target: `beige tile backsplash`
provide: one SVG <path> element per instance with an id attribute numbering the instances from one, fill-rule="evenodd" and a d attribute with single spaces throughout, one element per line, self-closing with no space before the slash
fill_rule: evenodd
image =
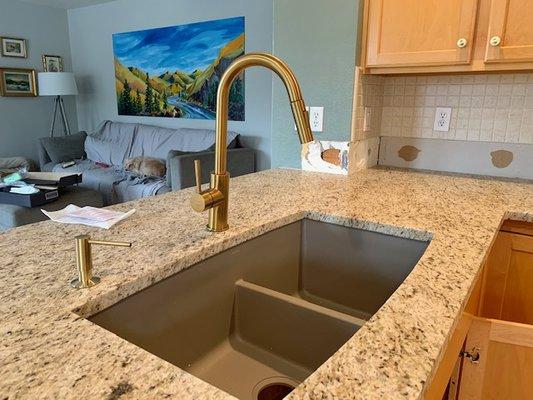
<path id="1" fill-rule="evenodd" d="M 362 98 L 354 102 L 354 138 L 363 138 L 375 136 L 384 136 L 515 143 L 526 143 L 533 144 L 533 73 L 507 74 L 454 75 L 426 76 L 378 77 L 361 76 L 362 84 Z M 435 110 L 439 106 L 452 106 L 452 114 L 449 132 L 439 132 L 433 130 Z M 382 115 L 379 122 L 372 121 L 373 127 L 371 134 L 362 133 L 362 113 L 366 103 L 375 108 L 375 116 Z"/>

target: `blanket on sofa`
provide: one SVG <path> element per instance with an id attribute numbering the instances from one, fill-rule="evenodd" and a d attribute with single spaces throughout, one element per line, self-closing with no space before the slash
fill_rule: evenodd
<path id="1" fill-rule="evenodd" d="M 105 204 L 113 204 L 125 202 L 166 192 L 170 190 L 167 186 L 165 179 L 145 178 L 136 176 L 126 171 L 119 167 L 111 167 L 105 168 L 100 166 L 89 160 L 78 160 L 75 165 L 67 168 L 57 165 L 53 168 L 53 172 L 62 172 L 83 173 L 83 185 L 91 188 L 100 192 L 104 195 Z"/>

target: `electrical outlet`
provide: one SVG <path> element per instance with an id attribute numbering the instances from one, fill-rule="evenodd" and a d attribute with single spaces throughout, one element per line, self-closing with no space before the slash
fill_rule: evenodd
<path id="1" fill-rule="evenodd" d="M 310 124 L 312 132 L 322 132 L 323 130 L 324 108 L 325 107 L 310 107 L 309 115 L 310 119 Z"/>
<path id="2" fill-rule="evenodd" d="M 363 131 L 366 132 L 367 132 L 371 130 L 371 109 L 370 107 L 366 107 L 364 108 L 364 112 Z"/>
<path id="3" fill-rule="evenodd" d="M 434 131 L 438 131 L 447 132 L 449 131 L 451 117 L 452 109 L 451 107 L 437 107 L 436 110 L 434 124 Z"/>

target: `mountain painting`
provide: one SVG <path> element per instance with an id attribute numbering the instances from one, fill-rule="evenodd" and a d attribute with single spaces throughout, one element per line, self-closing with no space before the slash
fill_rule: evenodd
<path id="1" fill-rule="evenodd" d="M 117 101 L 119 115 L 126 115 L 202 119 L 216 119 L 216 98 L 218 86 L 221 76 L 234 59 L 244 54 L 245 48 L 245 17 L 233 18 L 131 32 L 114 34 L 113 39 Z M 245 97 L 244 74 L 241 74 L 234 82 L 230 91 L 229 118 L 235 121 L 245 121 Z"/>

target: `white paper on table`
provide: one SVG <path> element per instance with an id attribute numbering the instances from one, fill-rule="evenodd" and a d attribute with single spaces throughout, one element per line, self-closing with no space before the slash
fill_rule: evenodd
<path id="1" fill-rule="evenodd" d="M 110 229 L 114 225 L 135 213 L 135 209 L 129 211 L 125 213 L 121 212 L 107 210 L 103 210 L 92 207 L 84 207 L 82 208 L 71 204 L 61 210 L 55 211 L 48 211 L 41 209 L 42 212 L 53 221 L 61 223 L 72 224 L 79 224 L 106 229 Z M 112 213 L 113 217 L 108 213 Z M 93 218 L 90 217 L 92 214 Z"/>

